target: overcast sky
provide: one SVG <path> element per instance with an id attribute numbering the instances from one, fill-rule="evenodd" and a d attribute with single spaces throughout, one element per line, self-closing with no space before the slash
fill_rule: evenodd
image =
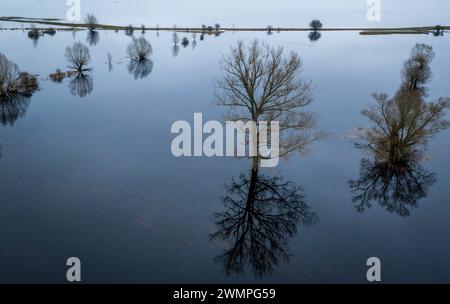
<path id="1" fill-rule="evenodd" d="M 304 26 L 313 18 L 320 18 L 326 26 L 386 26 L 419 25 L 450 24 L 450 0 L 381 0 L 381 22 L 369 22 L 366 17 L 368 5 L 366 0 L 347 0 L 343 1 L 329 0 L 304 1 L 300 0 L 228 0 L 224 1 L 204 0 L 80 0 L 82 16 L 92 12 L 104 23 L 133 24 L 138 25 L 142 23 L 149 25 L 171 26 L 175 24 L 182 26 L 194 26 L 218 22 L 225 26 L 265 26 L 269 24 L 276 26 Z M 1 0 L 1 16 L 54 17 L 65 18 L 68 7 L 67 0 Z"/>

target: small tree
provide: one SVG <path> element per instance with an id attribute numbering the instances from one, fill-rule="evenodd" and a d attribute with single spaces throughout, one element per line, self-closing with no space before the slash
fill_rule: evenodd
<path id="1" fill-rule="evenodd" d="M 219 31 L 221 27 L 222 26 L 218 23 L 215 23 L 214 28 L 216 31 Z"/>
<path id="2" fill-rule="evenodd" d="M 89 70 L 86 66 L 89 64 L 91 59 L 90 54 L 89 48 L 79 42 L 76 42 L 72 47 L 68 46 L 66 50 L 65 56 L 69 63 L 69 68 L 73 69 L 79 73 L 81 74 L 82 73 Z"/>
<path id="3" fill-rule="evenodd" d="M 88 28 L 90 31 L 94 31 L 97 27 L 98 25 L 98 21 L 96 17 L 92 14 L 87 14 L 86 19 L 85 17 L 85 22 L 88 27 Z"/>
<path id="4" fill-rule="evenodd" d="M 131 60 L 140 61 L 147 59 L 152 53 L 152 47 L 151 45 L 144 37 L 136 38 L 133 37 L 132 40 L 127 49 L 127 52 L 128 56 Z"/>
<path id="5" fill-rule="evenodd" d="M 312 22 L 311 20 L 310 26 L 312 30 L 317 31 L 321 29 L 322 29 L 323 25 L 321 21 L 319 20 L 313 20 Z"/>

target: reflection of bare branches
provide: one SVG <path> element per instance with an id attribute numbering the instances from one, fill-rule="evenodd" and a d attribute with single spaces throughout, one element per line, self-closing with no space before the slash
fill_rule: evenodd
<path id="1" fill-rule="evenodd" d="M 280 259 L 288 260 L 287 243 L 289 238 L 297 233 L 297 224 L 312 225 L 318 221 L 318 217 L 305 202 L 300 192 L 302 188 L 284 180 L 280 176 L 270 177 L 259 174 L 257 170 L 252 170 L 250 176 L 242 174 L 227 187 L 227 194 L 223 199 L 225 211 L 215 214 L 217 231 L 211 235 L 211 239 L 226 242 L 228 246 L 223 254 L 216 257 L 216 261 L 222 264 L 227 274 L 242 274 L 248 266 L 257 277 L 273 273 Z"/>
<path id="2" fill-rule="evenodd" d="M 70 81 L 69 85 L 70 91 L 73 96 L 77 96 L 82 98 L 92 93 L 93 89 L 93 78 L 87 73 L 80 73 Z"/>
<path id="3" fill-rule="evenodd" d="M 30 102 L 30 98 L 20 95 L 14 95 L 16 96 L 11 96 L 7 98 L 0 98 L 0 123 L 4 125 L 8 124 L 12 126 L 18 118 L 22 117 L 25 115 Z"/>
<path id="4" fill-rule="evenodd" d="M 100 39 L 100 35 L 99 32 L 94 30 L 95 31 L 87 31 L 87 35 L 86 40 L 90 46 L 94 46 L 97 45 Z"/>
<path id="5" fill-rule="evenodd" d="M 153 66 L 153 61 L 150 59 L 144 58 L 146 59 L 138 60 L 130 60 L 129 64 L 128 65 L 128 69 L 129 73 L 133 75 L 135 79 L 142 79 L 148 76 L 152 72 Z"/>
<path id="6" fill-rule="evenodd" d="M 361 161 L 359 180 L 354 181 L 350 181 L 350 186 L 355 194 L 353 201 L 356 205 L 357 210 L 361 212 L 372 206 L 371 201 L 378 201 L 381 207 L 390 212 L 396 213 L 402 216 L 409 216 L 411 207 L 416 207 L 418 200 L 427 196 L 428 188 L 434 184 L 435 178 L 434 174 L 426 172 L 421 166 L 419 160 L 412 160 L 395 163 L 371 161 L 367 159 Z"/>

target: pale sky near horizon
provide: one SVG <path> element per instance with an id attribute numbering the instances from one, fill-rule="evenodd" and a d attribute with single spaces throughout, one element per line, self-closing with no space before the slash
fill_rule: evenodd
<path id="1" fill-rule="evenodd" d="M 149 25 L 172 26 L 176 24 L 180 26 L 196 26 L 202 24 L 211 24 L 217 22 L 225 26 L 265 26 L 269 24 L 276 26 L 306 26 L 311 19 L 318 18 L 327 26 L 404 26 L 446 24 L 450 24 L 450 0 L 381 0 L 381 22 L 369 22 L 366 16 L 368 8 L 367 0 L 347 0 L 343 1 L 329 0 L 304 1 L 298 0 L 229 0 L 225 1 L 189 0 L 81 0 L 81 15 L 84 16 L 89 13 L 95 14 L 102 23 L 129 24 L 139 25 L 143 23 Z M 68 8 L 67 4 L 68 0 L 0 0 L 1 6 L 1 16 L 50 17 L 65 18 Z"/>

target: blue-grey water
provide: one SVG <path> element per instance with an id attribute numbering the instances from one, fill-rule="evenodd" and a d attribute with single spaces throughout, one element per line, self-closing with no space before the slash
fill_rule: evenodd
<path id="1" fill-rule="evenodd" d="M 81 258 L 83 282 L 202 283 L 260 282 L 293 283 L 366 282 L 366 259 L 373 256 L 381 258 L 383 282 L 450 283 L 449 131 L 443 131 L 429 142 L 423 167 L 436 176 L 436 180 L 406 218 L 387 211 L 375 202 L 371 208 L 361 213 L 355 209 L 348 181 L 359 178 L 360 161 L 367 155 L 355 148 L 349 137 L 353 129 L 370 124 L 359 112 L 373 104 L 371 92 L 384 92 L 393 95 L 401 83 L 400 70 L 416 42 L 432 45 L 436 56 L 431 65 L 433 77 L 428 86 L 428 101 L 450 95 L 450 46 L 448 38 L 429 35 L 360 36 L 357 32 L 326 32 L 318 42 L 310 42 L 306 33 L 224 33 L 218 37 L 207 36 L 202 42 L 197 35 L 195 49 L 190 34 L 179 33 L 191 41 L 188 47 L 181 47 L 177 56 L 173 54 L 172 32 L 145 33 L 153 48 L 151 74 L 137 80 L 127 69 L 126 48 L 131 39 L 122 32 L 100 31 L 100 42 L 90 47 L 92 59 L 92 91 L 83 97 L 71 93 L 69 78 L 57 84 L 45 78 L 57 69 L 66 70 L 65 48 L 78 40 L 87 45 L 87 32 L 58 32 L 54 37 L 44 36 L 35 45 L 23 31 L 1 31 L 0 36 L 0 51 L 24 71 L 39 75 L 40 90 L 32 96 L 25 113 L 8 124 L 0 124 L 0 241 L 0 282 L 66 282 L 66 258 L 73 256 Z M 288 238 L 289 261 L 280 259 L 272 272 L 258 277 L 249 269 L 241 275 L 229 275 L 214 258 L 224 252 L 224 243 L 210 240 L 209 235 L 215 231 L 214 214 L 224 210 L 222 198 L 226 193 L 226 185 L 250 169 L 250 161 L 230 158 L 175 158 L 170 151 L 172 122 L 179 120 L 193 121 L 193 112 L 202 112 L 204 120 L 221 120 L 227 109 L 215 105 L 214 83 L 221 75 L 219 60 L 239 39 L 248 42 L 256 38 L 300 54 L 303 64 L 303 77 L 314 84 L 314 101 L 307 109 L 318 114 L 318 126 L 329 134 L 325 139 L 312 145 L 307 155 L 294 155 L 274 169 L 263 169 L 267 176 L 278 174 L 288 181 L 302 186 L 305 201 L 320 218 L 319 223 L 306 227 L 298 224 L 296 235 Z M 20 7 L 25 4 L 8 2 L 1 15 L 52 16 L 58 15 Z M 113 22 L 126 22 L 125 17 L 114 11 L 110 17 L 97 6 L 99 18 Z M 278 10 L 277 16 L 288 26 L 294 24 L 297 17 L 281 18 L 291 10 Z M 351 21 L 329 13 L 335 25 L 349 25 Z M 444 8 L 434 10 L 438 18 L 450 3 L 443 1 L 434 1 Z M 191 24 L 195 18 L 178 12 L 175 16 L 186 16 L 179 23 Z M 230 4 L 223 12 L 223 18 L 233 14 Z M 160 25 L 176 23 L 175 19 L 158 20 Z M 108 66 L 107 53 L 112 54 L 112 70 Z M 252 16 L 251 25 L 265 18 Z M 430 15 L 423 23 L 437 23 Z M 46 1 L 32 1 L 37 8 Z M 119 1 L 111 7 L 125 5 Z M 348 10 L 348 15 L 360 13 Z"/>

